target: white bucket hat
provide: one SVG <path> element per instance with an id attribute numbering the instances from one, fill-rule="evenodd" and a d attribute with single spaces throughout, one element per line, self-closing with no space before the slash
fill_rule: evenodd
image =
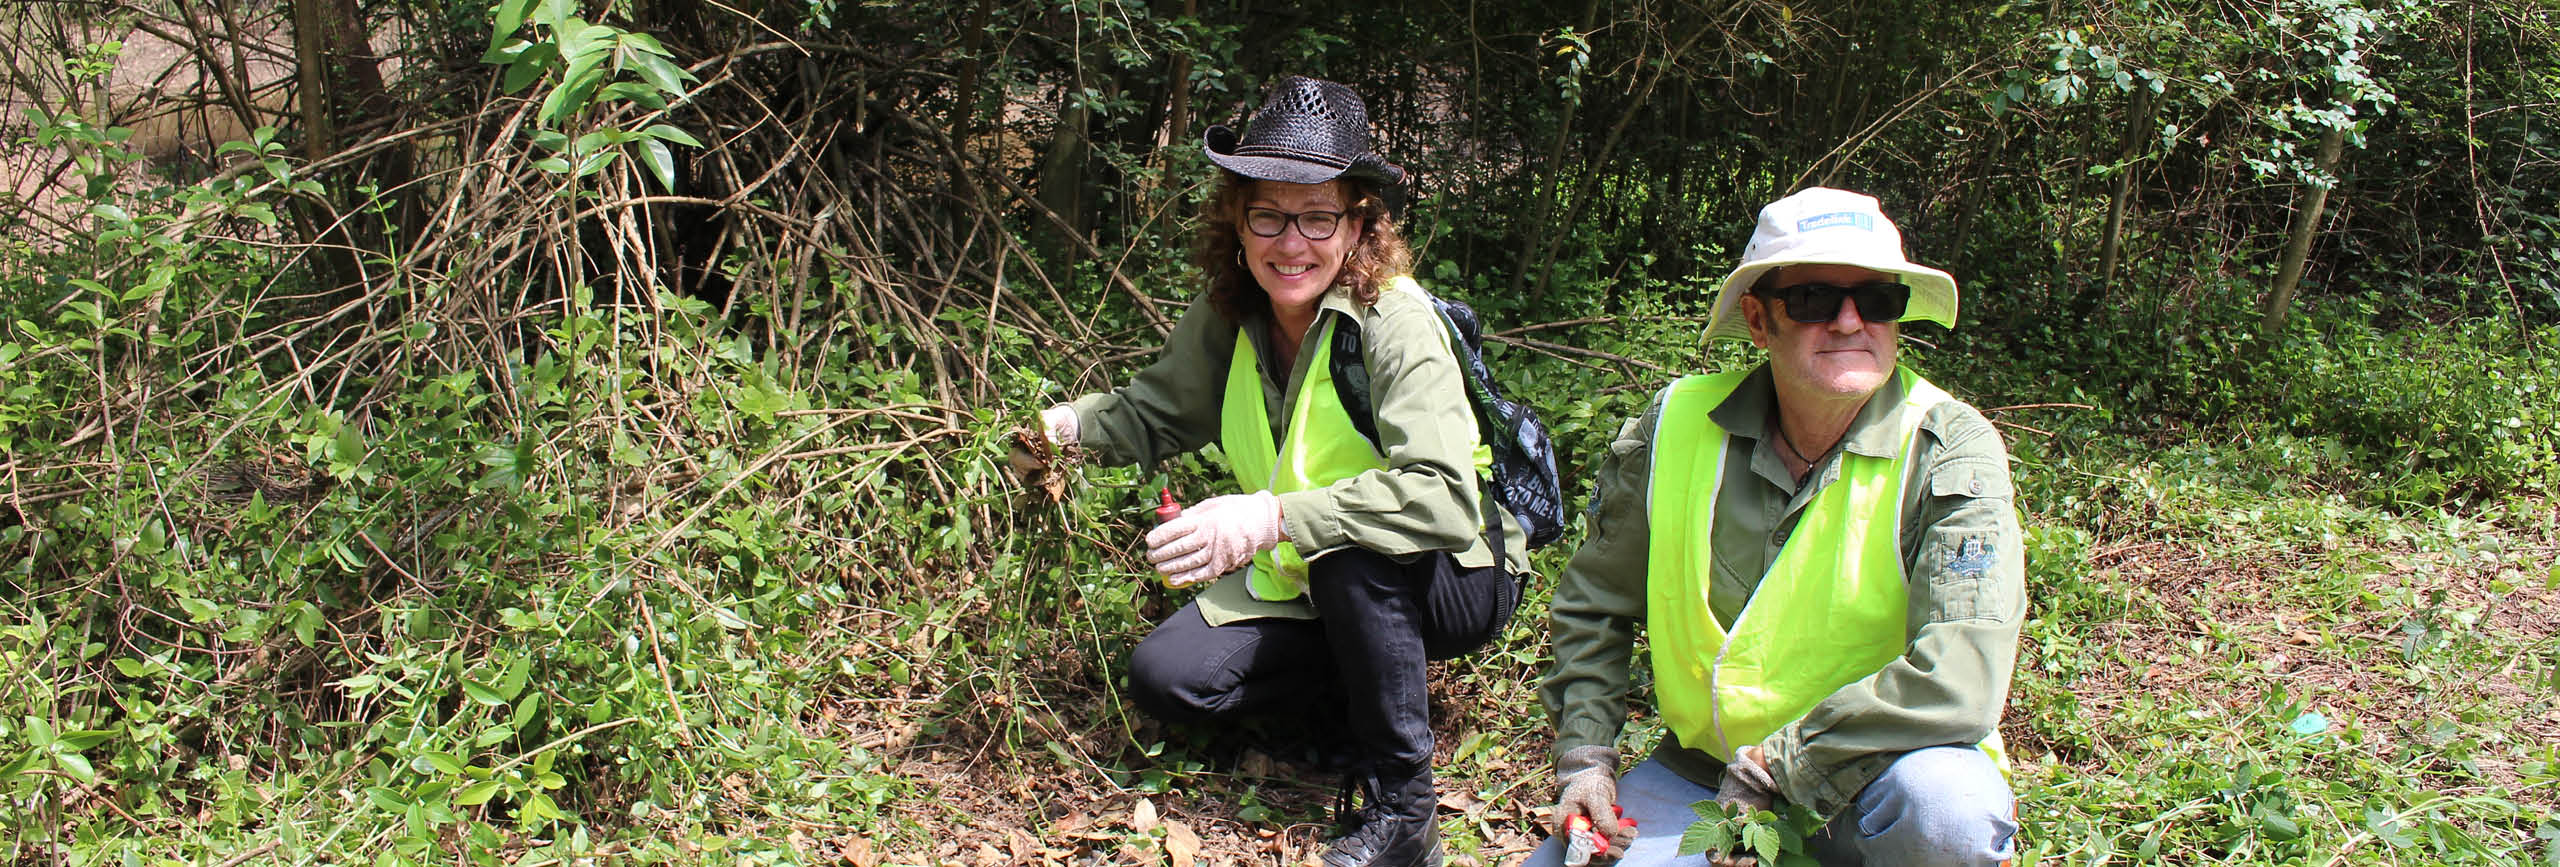
<path id="1" fill-rule="evenodd" d="M 1710 341 L 1726 338 L 1749 339 L 1749 328 L 1738 311 L 1738 295 L 1749 292 L 1769 269 L 1796 264 L 1846 264 L 1889 273 L 1913 290 L 1902 321 L 1928 320 L 1953 328 L 1958 301 L 1955 280 L 1945 272 L 1908 261 L 1898 227 L 1882 213 L 1877 199 L 1868 195 L 1814 186 L 1764 206 L 1740 264 L 1722 281 L 1705 337 Z"/>

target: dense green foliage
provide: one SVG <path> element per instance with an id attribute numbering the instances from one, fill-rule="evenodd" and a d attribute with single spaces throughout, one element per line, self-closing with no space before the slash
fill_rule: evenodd
<path id="1" fill-rule="evenodd" d="M 1157 485 L 1212 491 L 1208 461 L 1081 471 L 1061 504 L 1030 496 L 1002 475 L 1003 439 L 1030 408 L 1126 377 L 1191 290 L 1188 237 L 1208 169 L 1190 145 L 1208 122 L 1233 122 L 1282 71 L 1334 76 L 1367 94 L 1388 154 L 1418 173 L 1408 225 L 1425 282 L 1486 312 L 1504 385 L 1552 424 L 1578 502 L 1584 463 L 1670 374 L 1748 360 L 1696 342 L 1708 298 L 1763 201 L 1810 182 L 1878 193 L 1923 260 L 1947 263 L 1966 287 L 1962 328 L 1914 327 L 1907 359 L 2011 427 L 2036 605 L 2006 731 L 2020 760 L 2025 851 L 2064 862 L 2560 864 L 2560 508 L 2560 162 L 2547 158 L 2560 90 L 2560 24 L 2537 2 L 2286 0 L 2235 4 L 1492 4 L 1199 10 L 1193 3 L 725 4 L 407 0 L 341 22 L 396 36 L 413 64 L 373 94 L 340 55 L 311 102 L 339 139 L 288 113 L 198 165 L 155 158 L 150 120 L 105 97 L 119 51 L 62 22 L 190 37 L 225 58 L 235 31 L 147 4 L 44 4 L 13 14 L 24 41 L 8 152 L 23 184 L 0 219 L 0 862 L 41 864 L 225 862 L 550 863 L 600 855 L 647 863 L 975 860 L 1008 829 L 1105 854 L 1172 852 L 1190 828 L 1076 821 L 1098 804 L 1164 796 L 1241 830 L 1219 857 L 1280 859 L 1252 831 L 1303 847 L 1323 788 L 1244 770 L 1232 738 L 1151 724 L 1115 696 L 1127 647 L 1180 598 L 1149 581 L 1132 548 Z M 1502 643 L 1442 673 L 1452 849 L 1491 860 L 1535 830 L 1547 758 L 1531 686 L 1545 654 L 1542 581 Z M 2332 187 L 2291 314 L 2260 328 L 2294 213 L 2311 187 Z"/>

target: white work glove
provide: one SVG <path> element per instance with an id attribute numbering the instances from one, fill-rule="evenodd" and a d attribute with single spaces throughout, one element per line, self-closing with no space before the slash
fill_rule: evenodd
<path id="1" fill-rule="evenodd" d="M 1045 436 L 1054 445 L 1071 445 L 1078 443 L 1079 427 L 1078 418 L 1072 407 L 1066 404 L 1058 404 L 1040 412 Z"/>
<path id="2" fill-rule="evenodd" d="M 1148 560 L 1166 577 L 1167 585 L 1176 587 L 1220 576 L 1248 562 L 1256 553 L 1273 548 L 1282 538 L 1282 509 L 1276 497 L 1267 491 L 1214 497 L 1185 509 L 1182 514 L 1147 534 Z"/>
<path id="3" fill-rule="evenodd" d="M 1637 831 L 1635 821 L 1621 818 L 1615 802 L 1617 753 L 1609 747 L 1593 744 L 1568 749 L 1556 762 L 1560 790 L 1559 799 L 1551 819 L 1551 833 L 1561 838 L 1568 834 L 1568 822 L 1574 815 L 1581 815 L 1606 843 L 1592 856 L 1595 863 L 1614 861 L 1634 840 Z"/>

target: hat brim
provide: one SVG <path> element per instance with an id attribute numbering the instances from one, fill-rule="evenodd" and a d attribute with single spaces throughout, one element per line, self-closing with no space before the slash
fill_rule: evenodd
<path id="1" fill-rule="evenodd" d="M 1249 179 L 1308 184 L 1322 183 L 1340 178 L 1372 181 L 1387 187 L 1400 186 L 1405 176 L 1404 170 L 1371 154 L 1358 157 L 1348 167 L 1336 167 L 1320 163 L 1283 157 L 1238 155 L 1233 152 L 1238 144 L 1238 134 L 1226 125 L 1214 125 L 1203 136 L 1203 151 L 1212 162 Z"/>
<path id="2" fill-rule="evenodd" d="M 1800 264 L 1829 264 L 1850 265 L 1888 273 L 1912 288 L 1912 295 L 1904 314 L 1897 322 L 1931 321 L 1952 329 L 1958 313 L 1958 293 L 1955 281 L 1947 272 L 1899 259 L 1866 259 L 1842 255 L 1811 255 L 1795 257 L 1780 257 L 1746 263 L 1733 270 L 1721 283 L 1704 339 L 1710 342 L 1721 339 L 1750 339 L 1750 329 L 1737 309 L 1740 295 L 1748 292 L 1769 269 Z"/>

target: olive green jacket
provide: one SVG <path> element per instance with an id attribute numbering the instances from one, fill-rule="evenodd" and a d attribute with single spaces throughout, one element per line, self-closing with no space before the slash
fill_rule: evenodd
<path id="1" fill-rule="evenodd" d="M 1388 465 L 1318 489 L 1280 494 L 1285 534 L 1311 562 L 1328 552 L 1354 545 L 1394 557 L 1455 550 L 1459 564 L 1479 568 L 1495 563 L 1483 536 L 1479 480 L 1472 461 L 1480 437 L 1459 364 L 1442 321 L 1417 284 L 1397 280 L 1372 305 L 1360 310 L 1341 288 L 1326 293 L 1283 383 L 1272 376 L 1281 367 L 1267 318 L 1255 317 L 1243 329 L 1262 362 L 1262 398 L 1278 441 L 1329 320 L 1362 329 L 1363 362 L 1369 375 L 1379 444 Z M 1201 296 L 1180 319 L 1158 358 L 1127 385 L 1074 400 L 1079 442 L 1090 458 L 1102 464 L 1147 464 L 1215 442 L 1219 437 L 1225 381 L 1239 329 Z M 1247 593 L 1242 569 L 1220 579 L 1196 599 L 1211 625 L 1259 617 L 1312 618 L 1317 614 L 1305 598 L 1278 603 L 1255 600 Z M 1526 572 L 1525 541 L 1515 520 L 1504 514 L 1505 555 L 1515 575 Z"/>
<path id="2" fill-rule="evenodd" d="M 1951 400 L 1930 409 L 1920 425 L 1902 510 L 1901 542 L 1908 585 L 1908 650 L 1879 672 L 1845 686 L 1761 742 L 1783 798 L 1833 816 L 1902 753 L 1928 746 L 1978 743 L 1996 727 L 2010 682 L 2025 605 L 2023 543 L 2004 446 L 1992 425 L 1969 405 Z M 1626 720 L 1634 626 L 1645 614 L 1649 550 L 1648 499 L 1652 439 L 1661 406 L 1622 427 L 1598 470 L 1587 538 L 1567 563 L 1550 610 L 1555 666 L 1541 693 L 1557 728 L 1556 752 L 1585 745 L 1613 746 Z M 1775 402 L 1771 374 L 1764 363 L 1709 415 L 1730 434 L 1714 524 L 1711 606 L 1720 623 L 1731 625 L 1815 495 L 1839 479 L 1841 450 L 1895 458 L 1904 387 L 1895 378 L 1870 399 L 1836 448 L 1816 459 L 1801 487 L 1787 472 L 1772 436 Z M 1707 787 L 1720 783 L 1722 763 L 1667 736 L 1655 756 L 1680 775 Z"/>

